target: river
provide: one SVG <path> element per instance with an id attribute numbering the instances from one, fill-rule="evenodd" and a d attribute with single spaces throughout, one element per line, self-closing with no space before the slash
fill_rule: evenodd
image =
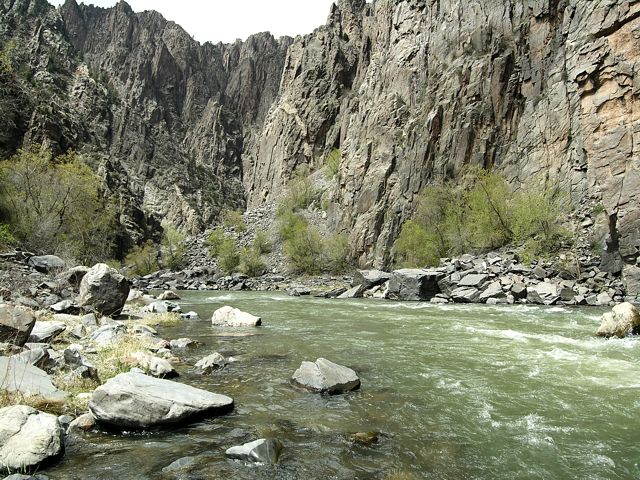
<path id="1" fill-rule="evenodd" d="M 377 479 L 639 479 L 640 409 L 640 377 L 638 373 L 639 339 L 605 340 L 594 337 L 603 309 L 520 306 L 445 305 L 366 300 L 330 300 L 265 293 L 183 292 L 182 309 L 198 311 L 202 319 L 160 329 L 162 338 L 191 337 L 203 345 L 183 352 L 179 381 L 234 397 L 237 406 L 232 414 L 175 430 L 120 435 L 93 433 L 70 445 L 62 462 L 45 471 L 52 479 Z M 354 368 L 363 380 L 360 391 L 332 397 L 306 393 L 291 387 L 288 379 L 303 360 L 313 361 L 320 357 Z M 278 437 L 286 447 L 277 466 L 249 466 L 223 458 L 225 448 L 266 436 Z M 264 326 L 250 330 L 212 328 L 208 320 L 215 309 L 228 304 L 263 317 Z M 196 374 L 191 365 L 214 350 L 237 359 L 222 372 L 205 378 Z M 380 431 L 378 442 L 370 445 L 353 444 L 348 433 Z M 196 457 L 190 466 L 176 473 L 162 473 L 164 467 L 184 456 Z"/>

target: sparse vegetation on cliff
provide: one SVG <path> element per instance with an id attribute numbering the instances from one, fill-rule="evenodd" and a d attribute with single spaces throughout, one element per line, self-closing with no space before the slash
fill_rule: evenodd
<path id="1" fill-rule="evenodd" d="M 417 207 L 412 219 L 405 223 L 394 246 L 397 263 L 407 266 L 436 266 L 441 257 L 472 252 L 483 252 L 509 245 L 521 246 L 525 257 L 530 260 L 556 251 L 568 238 L 567 232 L 560 224 L 561 216 L 566 210 L 565 201 L 559 189 L 550 187 L 534 192 L 527 191 L 511 193 L 504 178 L 498 174 L 480 169 L 469 169 L 458 184 L 450 183 L 424 188 L 417 201 Z"/>

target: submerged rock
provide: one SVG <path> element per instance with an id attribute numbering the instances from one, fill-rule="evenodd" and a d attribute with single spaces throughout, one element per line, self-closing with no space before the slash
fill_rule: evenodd
<path id="1" fill-rule="evenodd" d="M 203 375 L 209 374 L 214 371 L 223 369 L 228 363 L 226 359 L 220 353 L 216 352 L 202 359 L 195 364 L 195 367 L 199 369 Z"/>
<path id="2" fill-rule="evenodd" d="M 235 446 L 230 448 L 225 451 L 225 455 L 230 458 L 256 463 L 276 464 L 284 447 L 282 443 L 276 439 L 260 439 L 240 446 Z"/>
<path id="3" fill-rule="evenodd" d="M 291 380 L 293 384 L 313 392 L 333 394 L 339 394 L 360 388 L 361 381 L 353 369 L 336 364 L 323 358 L 318 358 L 315 363 L 304 361 L 298 369 L 293 375 Z"/>
<path id="4" fill-rule="evenodd" d="M 41 412 L 31 407 L 19 405 L 0 409 L 0 470 L 19 471 L 30 471 L 37 468 L 43 463 L 55 459 L 63 453 L 64 443 L 64 431 L 56 416 Z"/>
<path id="5" fill-rule="evenodd" d="M 87 306 L 104 315 L 116 315 L 120 313 L 126 302 L 130 289 L 128 280 L 114 269 L 105 264 L 97 264 L 89 270 L 83 278 L 80 284 L 77 302 L 80 306 Z"/>
<path id="6" fill-rule="evenodd" d="M 611 312 L 604 313 L 602 317 L 602 322 L 596 333 L 597 336 L 608 337 L 614 337 L 623 338 L 633 333 L 637 332 L 640 327 L 640 313 L 636 307 L 630 303 L 626 302 L 621 304 L 614 306 Z"/>
<path id="7" fill-rule="evenodd" d="M 198 418 L 215 416 L 227 413 L 233 409 L 234 402 L 232 398 L 171 381 L 154 378 L 140 373 L 123 373 L 109 380 L 94 391 L 89 407 L 91 412 L 99 423 L 121 428 L 144 428 L 167 425 L 183 424 Z"/>
<path id="8" fill-rule="evenodd" d="M 260 326 L 262 322 L 261 318 L 235 308 L 229 306 L 225 306 L 215 311 L 212 317 L 212 325 L 217 326 L 244 327 L 249 327 Z"/>

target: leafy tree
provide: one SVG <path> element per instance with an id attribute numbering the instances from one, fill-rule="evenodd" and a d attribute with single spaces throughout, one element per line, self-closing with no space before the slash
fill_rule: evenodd
<path id="1" fill-rule="evenodd" d="M 177 270 L 181 268 L 183 264 L 186 251 L 186 247 L 184 243 L 185 237 L 180 232 L 170 225 L 165 225 L 161 244 L 163 245 L 161 250 L 162 254 L 163 263 L 165 267 L 173 270 Z"/>
<path id="2" fill-rule="evenodd" d="M 325 256 L 324 268 L 329 271 L 335 273 L 341 273 L 347 270 L 349 266 L 348 257 L 349 259 L 349 249 L 348 238 L 344 235 L 338 234 L 330 237 L 323 242 L 324 258 Z"/>
<path id="3" fill-rule="evenodd" d="M 289 260 L 291 267 L 295 272 L 312 274 L 320 272 L 323 266 L 321 261 L 324 252 L 322 240 L 320 235 L 315 228 L 310 228 L 307 224 L 302 228 L 297 228 L 288 239 L 284 242 L 284 250 Z"/>
<path id="4" fill-rule="evenodd" d="M 158 250 L 155 244 L 151 240 L 147 240 L 146 242 L 139 246 L 134 247 L 125 258 L 125 264 L 132 266 L 132 271 L 135 275 L 144 276 L 159 270 L 158 257 Z"/>
<path id="5" fill-rule="evenodd" d="M 98 178 L 76 153 L 71 152 L 54 158 L 49 152 L 23 149 L 9 159 L 0 163 L 0 205 L 16 238 L 24 247 L 39 252 L 70 256 L 84 263 L 109 258 L 113 248 L 115 209 L 101 196 L 101 185 Z"/>
<path id="6" fill-rule="evenodd" d="M 437 236 L 429 232 L 415 221 L 409 219 L 403 226 L 401 232 L 394 245 L 395 251 L 400 263 L 404 266 L 409 267 L 419 267 L 434 266 L 439 263 L 439 258 L 438 249 L 439 245 Z"/>
<path id="7" fill-rule="evenodd" d="M 263 232 L 257 232 L 254 238 L 253 243 L 253 248 L 260 254 L 270 253 L 272 250 L 272 244 L 267 234 Z"/>
<path id="8" fill-rule="evenodd" d="M 212 257 L 216 258 L 219 254 L 220 248 L 224 242 L 226 237 L 221 227 L 217 227 L 210 233 L 207 239 L 207 243 L 209 246 L 209 253 Z"/>
<path id="9" fill-rule="evenodd" d="M 0 251 L 5 251 L 16 242 L 15 238 L 12 233 L 8 225 L 4 224 L 0 224 Z"/>

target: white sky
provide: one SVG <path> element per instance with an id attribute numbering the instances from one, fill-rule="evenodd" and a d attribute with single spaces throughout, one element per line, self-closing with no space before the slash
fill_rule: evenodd
<path id="1" fill-rule="evenodd" d="M 239 38 L 244 40 L 250 34 L 269 31 L 276 37 L 287 35 L 292 36 L 309 33 L 326 22 L 333 0 L 128 0 L 134 11 L 157 10 L 166 18 L 177 23 L 200 42 L 208 41 L 230 43 Z M 117 0 L 76 0 L 80 3 L 92 4 L 102 7 L 110 7 L 116 4 Z M 61 5 L 65 0 L 48 0 L 55 5 Z"/>

